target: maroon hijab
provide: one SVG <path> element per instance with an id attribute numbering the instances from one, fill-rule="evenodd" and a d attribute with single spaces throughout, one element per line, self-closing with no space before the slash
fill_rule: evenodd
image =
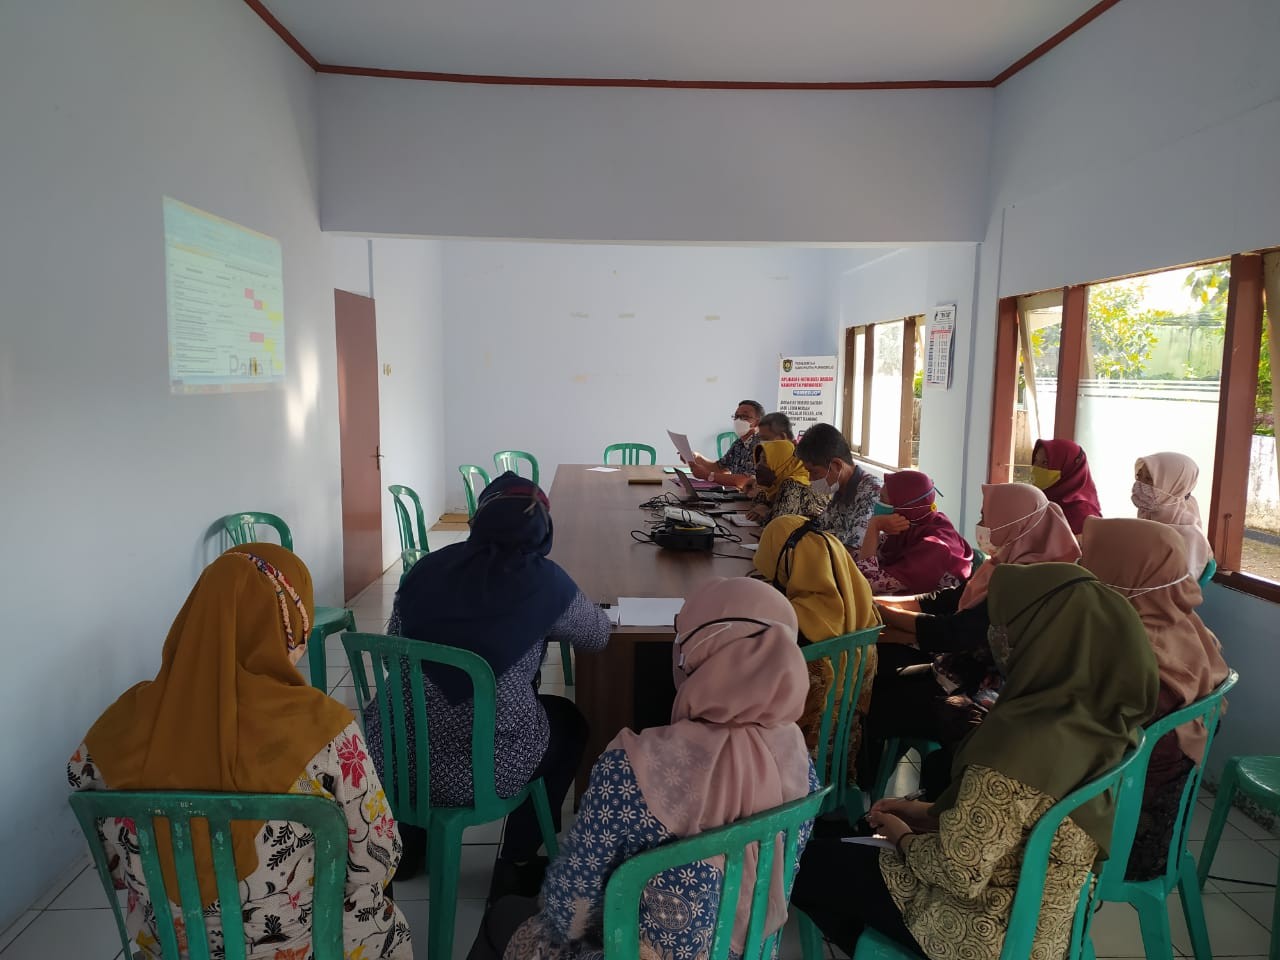
<path id="1" fill-rule="evenodd" d="M 912 524 L 903 533 L 886 536 L 880 544 L 878 556 L 881 569 L 893 576 L 911 593 L 925 593 L 937 590 L 945 574 L 950 574 L 962 581 L 971 574 L 973 551 L 944 514 L 938 511 L 935 503 L 937 492 L 932 480 L 922 472 L 906 470 L 886 475 L 881 495 L 884 502 L 894 507 L 894 512 L 906 518 Z"/>
<path id="2" fill-rule="evenodd" d="M 1058 439 L 1038 440 L 1034 451 L 1044 451 L 1049 469 L 1060 471 L 1061 475 L 1057 483 L 1043 491 L 1050 501 L 1059 505 L 1067 519 L 1073 533 L 1079 536 L 1083 530 L 1085 520 L 1092 516 L 1101 516 L 1099 500 L 1083 448 L 1073 441 Z"/>

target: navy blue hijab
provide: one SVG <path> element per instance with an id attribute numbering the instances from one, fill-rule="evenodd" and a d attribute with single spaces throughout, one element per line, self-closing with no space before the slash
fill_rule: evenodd
<path id="1" fill-rule="evenodd" d="M 554 538 L 548 498 L 537 485 L 508 470 L 481 492 L 468 540 L 429 554 L 415 564 L 400 586 L 396 599 L 402 636 L 472 651 L 485 658 L 498 678 L 533 646 L 542 643 L 579 591 L 568 574 L 548 558 Z M 425 672 L 452 704 L 472 696 L 470 681 L 463 672 L 446 666 L 430 666 Z"/>

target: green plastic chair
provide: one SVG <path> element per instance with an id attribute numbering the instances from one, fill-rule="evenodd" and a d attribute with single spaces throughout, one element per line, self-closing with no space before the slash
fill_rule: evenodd
<path id="1" fill-rule="evenodd" d="M 922 760 L 930 754 L 941 749 L 941 745 L 933 741 L 922 739 L 892 737 L 886 739 L 872 792 L 872 802 L 884 798 L 888 783 L 902 758 L 911 750 L 915 749 Z"/>
<path id="2" fill-rule="evenodd" d="M 351 609 L 315 606 L 314 621 L 308 639 L 307 655 L 311 686 L 328 693 L 325 639 L 330 634 L 357 629 L 354 614 Z M 277 515 L 263 512 L 245 512 L 224 516 L 221 522 L 232 544 L 238 546 L 258 540 L 256 529 L 258 525 L 270 526 L 277 531 L 281 546 L 293 551 L 293 538 L 287 523 Z"/>
<path id="3" fill-rule="evenodd" d="M 467 503 L 469 516 L 474 517 L 477 507 L 478 494 L 491 483 L 488 473 L 482 468 L 476 465 L 466 464 L 458 467 L 463 480 Z M 481 481 L 478 491 L 474 483 L 477 477 Z"/>
<path id="4" fill-rule="evenodd" d="M 1218 569 L 1217 561 L 1211 556 L 1202 573 L 1198 579 L 1198 583 L 1202 590 L 1211 582 Z"/>
<path id="5" fill-rule="evenodd" d="M 727 451 L 737 439 L 737 434 L 732 431 L 727 431 L 719 434 L 717 437 L 717 455 L 718 459 L 723 459 Z"/>
<path id="6" fill-rule="evenodd" d="M 503 819 L 531 797 L 548 854 L 553 859 L 559 850 L 544 781 L 538 777 L 510 798 L 499 797 L 495 788 L 494 763 L 496 684 L 492 669 L 482 657 L 467 650 L 403 638 L 348 632 L 342 639 L 352 670 L 360 717 L 371 698 L 364 654 L 370 654 L 381 728 L 383 784 L 395 818 L 428 831 L 430 913 L 426 957 L 447 958 L 452 956 L 462 833 L 466 828 Z M 472 683 L 474 707 L 471 741 L 474 801 L 471 807 L 432 807 L 430 801 L 430 755 L 423 669 L 427 663 L 441 664 L 466 672 Z M 416 752 L 416 778 L 409 778 L 406 704 L 402 693 L 405 670 L 408 674 Z"/>
<path id="7" fill-rule="evenodd" d="M 1221 835 L 1236 794 L 1241 793 L 1268 810 L 1280 815 L 1280 756 L 1233 756 L 1226 763 L 1199 863 L 1198 884 L 1202 887 L 1207 880 Z M 1278 886 L 1273 905 L 1269 960 L 1280 960 L 1280 888 Z"/>
<path id="8" fill-rule="evenodd" d="M 397 518 L 401 549 L 402 575 L 407 573 L 418 560 L 429 553 L 425 517 L 420 500 L 415 491 L 406 486 L 394 484 L 387 488 L 392 495 Z M 409 508 L 404 501 L 406 499 L 410 502 L 417 520 L 417 532 L 415 533 Z"/>
<path id="9" fill-rule="evenodd" d="M 615 453 L 620 453 L 621 457 L 619 464 L 626 466 L 644 465 L 641 462 L 641 454 L 648 456 L 648 465 L 656 465 L 657 453 L 655 448 L 649 445 L 640 443 L 616 443 L 606 447 L 603 454 L 602 463 L 606 464 L 610 463 L 610 456 Z"/>
<path id="10" fill-rule="evenodd" d="M 493 458 L 497 476 L 507 471 L 520 474 L 520 462 L 526 462 L 530 465 L 531 473 L 529 478 L 536 486 L 539 482 L 539 467 L 536 459 L 532 454 L 517 450 L 508 450 L 495 453 Z"/>
<path id="11" fill-rule="evenodd" d="M 818 737 L 815 767 L 820 782 L 831 789 L 823 805 L 822 814 L 843 808 L 848 822 L 853 823 L 864 815 L 861 792 L 849 784 L 849 751 L 853 722 L 864 679 L 861 660 L 858 671 L 844 669 L 844 665 L 852 660 L 855 651 L 864 651 L 874 646 L 883 627 L 878 625 L 855 632 L 800 648 L 807 663 L 825 659 L 831 667 L 833 680 L 827 691 Z"/>
<path id="12" fill-rule="evenodd" d="M 69 801 L 90 848 L 97 872 L 114 914 L 125 958 L 134 956 L 121 905 L 114 888 L 100 830 L 100 822 L 113 817 L 133 820 L 145 879 L 152 900 L 163 958 L 178 960 L 180 953 L 169 897 L 154 894 L 165 889 L 157 846 L 157 818 L 167 818 L 174 855 L 189 960 L 210 960 L 207 938 L 190 932 L 206 930 L 193 852 L 192 820 L 203 820 L 207 825 L 218 894 L 226 960 L 246 960 L 246 946 L 238 881 L 231 840 L 232 821 L 285 821 L 304 825 L 315 837 L 312 931 L 313 960 L 342 960 L 344 953 L 342 924 L 347 857 L 348 827 L 342 811 L 332 799 L 315 795 L 235 794 L 199 792 L 142 792 L 106 790 L 72 793 Z M 227 910 L 227 903 L 237 904 L 237 909 Z"/>
<path id="13" fill-rule="evenodd" d="M 1086 802 L 1107 791 L 1117 791 L 1142 748 L 1143 742 L 1140 738 L 1139 746 L 1129 751 L 1114 768 L 1073 792 L 1050 808 L 1035 825 L 1028 836 L 1019 880 L 1001 953 L 1001 960 L 1024 960 L 1031 955 L 1042 902 L 1051 846 L 1055 834 L 1061 823 Z M 852 960 L 917 960 L 919 956 L 869 927 L 860 937 L 855 947 Z M 1093 872 L 1084 880 L 1066 960 L 1079 960 L 1083 955 L 1094 913 Z M 804 915 L 798 911 L 804 960 L 822 960 L 824 954 L 822 932 Z M 1119 833 L 1113 827 L 1113 837 Z"/>
<path id="14" fill-rule="evenodd" d="M 1149 881 L 1126 882 L 1125 875 L 1133 841 L 1136 835 L 1149 762 L 1156 743 L 1181 724 L 1202 720 L 1207 732 L 1205 755 L 1207 759 L 1224 707 L 1224 696 L 1239 679 L 1234 671 L 1211 694 L 1156 721 L 1146 728 L 1144 745 L 1125 776 L 1117 802 L 1114 834 L 1118 839 L 1100 872 L 1094 901 L 1129 903 L 1137 911 L 1147 960 L 1172 960 L 1174 954 L 1166 901 L 1175 888 L 1179 891 L 1195 958 L 1199 960 L 1213 960 L 1194 859 L 1187 848 L 1187 837 L 1203 774 L 1204 762 L 1192 769 L 1185 787 L 1174 824 L 1165 874 Z M 1094 957 L 1092 943 L 1085 944 L 1085 958 Z"/>
<path id="15" fill-rule="evenodd" d="M 794 864 L 801 827 L 815 818 L 831 790 L 827 787 L 801 799 L 726 825 L 660 846 L 627 859 L 614 871 L 606 885 L 603 918 L 605 960 L 639 960 L 640 937 L 639 912 L 649 882 L 664 871 L 723 856 L 723 882 L 710 955 L 711 960 L 727 960 L 743 878 L 744 850 L 751 844 L 757 845 L 758 861 L 752 892 L 750 915 L 742 960 L 768 960 L 772 955 L 781 931 L 765 936 L 764 929 L 773 863 L 780 835 L 783 840 L 783 864 Z M 789 899 L 794 876 L 792 871 L 784 870 L 786 892 Z"/>

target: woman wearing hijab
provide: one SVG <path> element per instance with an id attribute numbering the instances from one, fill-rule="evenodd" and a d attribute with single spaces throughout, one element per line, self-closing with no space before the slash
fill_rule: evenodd
<path id="1" fill-rule="evenodd" d="M 795 610 L 780 593 L 758 580 L 714 579 L 691 595 L 676 619 L 673 667 L 676 695 L 670 725 L 620 733 L 596 762 L 576 820 L 547 874 L 540 904 L 503 902 L 493 912 L 508 923 L 522 905 L 528 918 L 506 945 L 506 960 L 565 960 L 601 957 L 604 892 L 610 876 L 625 859 L 678 838 L 693 836 L 808 795 L 819 787 L 797 724 L 808 687 L 805 663 L 797 645 Z M 723 879 L 722 867 L 706 861 L 666 871 L 651 883 L 640 905 L 640 956 L 666 960 L 706 960 L 710 953 Z M 782 857 L 774 865 L 764 933 L 778 931 L 787 919 Z M 731 949 L 742 954 L 756 859 L 749 849 Z M 482 931 L 499 951 L 505 937 L 497 922 L 488 922 Z M 800 837 L 802 847 L 810 829 L 807 825 Z"/>
<path id="2" fill-rule="evenodd" d="M 987 597 L 991 578 L 1001 565 L 1049 562 L 1075 563 L 1081 552 L 1059 505 L 1049 502 L 1042 491 L 1028 483 L 984 484 L 982 511 L 976 533 L 978 542 L 989 558 L 964 585 L 898 604 L 889 599 L 881 604 L 884 620 L 894 631 L 882 640 L 880 666 L 876 681 L 877 694 L 868 719 L 869 729 L 876 743 L 895 736 L 940 742 L 944 749 L 926 759 L 922 781 L 927 796 L 936 796 L 948 783 L 951 748 L 988 709 L 1001 682 L 991 660 L 987 637 L 990 620 Z M 916 644 L 887 642 L 899 636 Z"/>
<path id="3" fill-rule="evenodd" d="M 1074 563 L 999 564 L 988 583 L 992 654 L 1007 679 L 999 701 L 956 753 L 952 783 L 935 804 L 899 799 L 878 801 L 868 819 L 895 849 L 882 849 L 815 839 L 805 854 L 791 899 L 840 947 L 851 954 L 862 931 L 868 925 L 930 960 L 997 960 L 1000 956 L 1029 831 L 1056 801 L 1115 766 L 1138 739 L 1141 727 L 1156 710 L 1159 684 L 1156 663 L 1138 617 L 1124 600 Z M 1045 960 L 1066 955 L 1081 886 L 1097 857 L 1107 855 L 1114 808 L 1106 793 L 1081 807 L 1059 827 L 1052 842 L 1032 959 Z"/>
<path id="4" fill-rule="evenodd" d="M 401 855 L 397 827 L 351 711 L 307 684 L 294 667 L 304 654 L 314 610 L 310 572 L 296 556 L 276 544 L 251 543 L 228 550 L 205 569 L 169 630 L 157 676 L 128 690 L 94 723 L 66 769 L 73 789 L 201 791 L 317 794 L 335 800 L 346 816 L 350 838 L 343 930 L 345 954 L 406 960 L 412 957 L 409 927 L 385 891 Z M 250 960 L 309 956 L 315 847 L 311 837 L 297 835 L 285 823 L 235 824 L 231 833 Z M 117 819 L 103 824 L 102 836 L 116 888 L 128 891 L 127 927 L 137 955 L 158 960 L 161 949 L 132 821 Z M 199 842 L 194 853 L 207 930 L 197 934 L 185 929 L 177 904 L 171 906 L 180 944 L 203 935 L 219 956 L 223 937 L 212 860 Z M 169 836 L 161 832 L 158 844 L 166 891 L 178 891 Z"/>
<path id="5" fill-rule="evenodd" d="M 511 797 L 537 776 L 544 779 L 557 831 L 564 799 L 579 765 L 588 733 L 585 720 L 570 699 L 537 694 L 537 680 L 547 643 L 569 640 L 578 651 L 602 650 L 608 639 L 609 623 L 605 612 L 585 597 L 567 573 L 548 558 L 554 540 L 547 496 L 532 482 L 507 471 L 481 492 L 468 540 L 433 552 L 417 563 L 398 587 L 388 633 L 470 651 L 486 659 L 497 680 L 494 775 L 498 796 Z M 463 672 L 436 664 L 423 670 L 429 728 L 431 803 L 437 806 L 465 806 L 472 803 L 471 742 L 474 706 L 471 684 Z M 537 856 L 542 839 L 531 799 L 509 816 L 494 876 L 494 896 L 508 891 L 536 893 L 546 860 Z M 425 830 L 405 826 L 405 874 L 411 874 L 425 853 Z M 383 762 L 379 705 L 374 701 L 365 708 L 365 727 L 376 764 Z M 411 722 L 407 732 L 410 780 L 416 777 L 415 735 Z M 408 671 L 403 676 L 403 696 L 412 703 Z"/>
<path id="6" fill-rule="evenodd" d="M 830 498 L 818 493 L 812 488 L 808 471 L 795 455 L 795 444 L 788 440 L 760 441 L 755 450 L 755 504 L 748 512 L 750 516 L 764 524 L 780 516 L 794 515 L 812 518 L 821 516 Z"/>
<path id="7" fill-rule="evenodd" d="M 1082 565 L 1131 603 L 1142 622 L 1159 667 L 1160 689 L 1155 720 L 1205 697 L 1226 679 L 1229 672 L 1218 641 L 1195 613 L 1203 598 L 1195 576 L 1188 570 L 1183 536 L 1175 527 L 1147 520 L 1090 518 L 1085 525 Z M 1149 880 L 1164 873 L 1176 814 L 1187 779 L 1193 767 L 1202 762 L 1207 734 L 1202 722 L 1180 726 L 1157 742 L 1151 754 L 1137 836 L 1126 872 L 1130 880 Z"/>
<path id="8" fill-rule="evenodd" d="M 764 528 L 754 559 L 755 570 L 785 594 L 793 606 L 798 622 L 800 646 L 820 642 L 880 624 L 869 586 L 841 542 L 833 534 L 822 532 L 813 521 L 797 516 L 778 517 Z M 829 662 L 822 660 L 807 664 L 810 681 L 809 694 L 799 724 L 811 752 L 816 747 L 827 693 L 835 676 Z M 872 683 L 876 668 L 876 649 L 873 645 L 857 652 L 853 665 L 865 677 L 855 709 L 857 717 L 865 717 L 871 702 Z M 856 759 L 861 741 L 861 722 L 851 727 L 850 760 Z"/>
<path id="9" fill-rule="evenodd" d="M 1198 503 L 1193 494 L 1198 478 L 1198 466 L 1191 458 L 1179 453 L 1165 452 L 1139 458 L 1135 464 L 1135 481 L 1132 492 L 1132 501 L 1141 519 L 1164 523 L 1175 529 L 1184 540 L 1191 574 L 1198 579 L 1213 559 L 1212 549 L 1203 531 Z"/>
<path id="10" fill-rule="evenodd" d="M 1101 515 L 1098 497 L 1084 450 L 1080 445 L 1068 440 L 1051 439 L 1037 441 L 1033 451 L 1032 482 L 1046 493 L 1047 498 L 1061 507 L 1073 532 L 1079 536 L 1087 517 Z"/>
<path id="11" fill-rule="evenodd" d="M 885 476 L 876 517 L 872 518 L 857 558 L 857 565 L 869 582 L 875 594 L 924 594 L 959 585 L 971 574 L 973 550 L 936 505 L 937 490 L 930 478 L 920 471 L 903 470 Z"/>

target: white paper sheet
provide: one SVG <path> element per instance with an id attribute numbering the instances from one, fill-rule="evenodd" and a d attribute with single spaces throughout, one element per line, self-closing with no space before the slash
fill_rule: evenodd
<path id="1" fill-rule="evenodd" d="M 668 430 L 668 434 L 677 451 L 684 459 L 688 463 L 692 463 L 695 455 L 691 448 L 687 435 L 678 433 Z"/>
<path id="2" fill-rule="evenodd" d="M 761 524 L 744 513 L 733 513 L 728 515 L 730 522 L 736 526 L 751 528 L 759 528 Z"/>
<path id="3" fill-rule="evenodd" d="M 594 467 L 588 468 L 588 472 L 596 472 L 607 473 L 618 472 L 618 468 L 603 466 L 598 466 Z"/>
<path id="4" fill-rule="evenodd" d="M 740 548 L 751 552 L 755 552 L 758 548 L 759 544 L 757 543 L 743 543 L 738 545 Z"/>
<path id="5" fill-rule="evenodd" d="M 610 623 L 614 626 L 618 626 L 619 622 L 620 608 L 617 606 L 604 606 L 603 609 Z"/>
<path id="6" fill-rule="evenodd" d="M 618 602 L 619 618 L 619 626 L 651 626 L 672 627 L 676 616 L 684 604 L 683 598 L 644 598 L 620 597 Z"/>
<path id="7" fill-rule="evenodd" d="M 844 843 L 863 845 L 892 850 L 897 848 L 892 842 L 883 836 L 876 835 L 874 836 L 848 837 L 842 839 Z"/>

